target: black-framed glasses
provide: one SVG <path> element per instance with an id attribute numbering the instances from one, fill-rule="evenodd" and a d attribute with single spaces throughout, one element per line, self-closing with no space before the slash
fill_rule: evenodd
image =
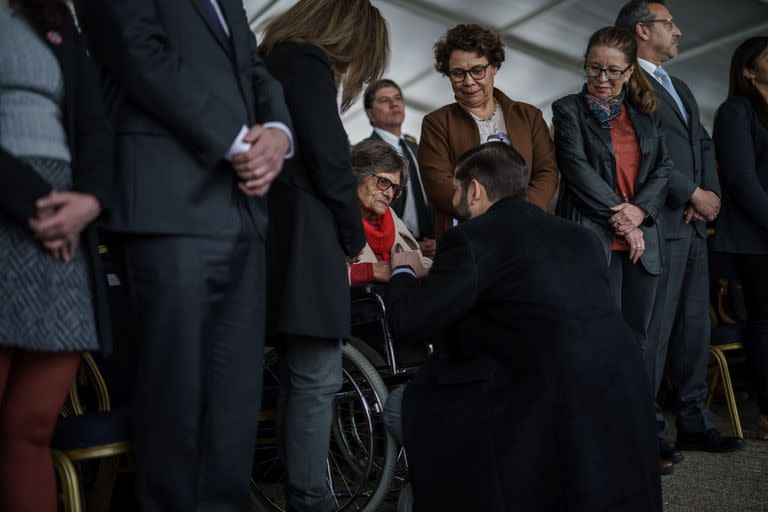
<path id="1" fill-rule="evenodd" d="M 606 78 L 610 81 L 614 81 L 620 79 L 625 72 L 633 66 L 630 65 L 623 69 L 611 68 L 602 68 L 595 66 L 585 65 L 584 67 L 585 75 L 589 78 L 598 78 L 601 74 L 605 73 Z"/>
<path id="2" fill-rule="evenodd" d="M 377 189 L 383 192 L 389 190 L 391 187 L 393 190 L 393 201 L 399 198 L 402 194 L 403 190 L 403 186 L 398 184 L 393 183 L 390 179 L 374 174 L 373 177 L 376 178 L 376 185 Z"/>
<path id="3" fill-rule="evenodd" d="M 466 70 L 457 68 L 449 71 L 449 76 L 452 81 L 456 83 L 462 83 L 466 78 L 467 73 L 475 80 L 482 80 L 486 75 L 487 69 L 490 65 L 490 63 L 483 65 L 478 65 Z"/>
<path id="4" fill-rule="evenodd" d="M 642 21 L 643 24 L 656 23 L 664 23 L 667 27 L 670 31 L 671 30 L 676 26 L 676 21 L 672 18 L 662 18 L 658 19 L 653 19 Z"/>

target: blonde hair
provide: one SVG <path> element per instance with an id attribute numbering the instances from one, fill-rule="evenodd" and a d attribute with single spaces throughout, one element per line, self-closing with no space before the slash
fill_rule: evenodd
<path id="1" fill-rule="evenodd" d="M 268 53 L 277 45 L 284 42 L 307 43 L 317 46 L 326 54 L 335 77 L 336 87 L 341 90 L 341 111 L 345 111 L 351 106 L 366 84 L 379 80 L 388 65 L 390 53 L 387 24 L 378 9 L 370 4 L 370 0 L 299 0 L 296 4 L 269 22 L 266 27 L 264 37 L 259 47 L 260 51 Z"/>
<path id="2" fill-rule="evenodd" d="M 616 49 L 623 54 L 628 64 L 634 66 L 634 70 L 627 83 L 627 96 L 642 113 L 650 113 L 656 110 L 657 103 L 656 95 L 653 88 L 640 69 L 637 58 L 637 42 L 632 33 L 623 28 L 609 26 L 600 29 L 593 34 L 589 40 L 585 57 L 585 63 L 590 50 L 595 47 L 604 47 Z"/>

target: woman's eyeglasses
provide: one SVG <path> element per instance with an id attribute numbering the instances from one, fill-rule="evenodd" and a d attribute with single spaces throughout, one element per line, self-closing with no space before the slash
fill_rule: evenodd
<path id="1" fill-rule="evenodd" d="M 377 189 L 383 192 L 389 190 L 391 187 L 393 190 L 393 195 L 392 199 L 393 201 L 399 198 L 402 194 L 403 190 L 403 186 L 394 183 L 390 180 L 384 177 L 379 176 L 374 174 L 373 176 L 376 180 Z"/>
<path id="2" fill-rule="evenodd" d="M 620 79 L 623 74 L 632 66 L 630 65 L 623 69 L 611 68 L 602 68 L 595 66 L 585 65 L 584 69 L 585 75 L 589 78 L 595 78 L 599 77 L 604 72 L 607 80 L 614 81 Z"/>
<path id="3" fill-rule="evenodd" d="M 484 65 L 478 65 L 473 67 L 468 70 L 461 69 L 457 68 L 449 71 L 449 75 L 451 80 L 456 83 L 462 83 L 466 78 L 467 73 L 475 80 L 479 80 L 483 79 L 486 75 L 487 68 L 491 65 L 488 63 Z"/>

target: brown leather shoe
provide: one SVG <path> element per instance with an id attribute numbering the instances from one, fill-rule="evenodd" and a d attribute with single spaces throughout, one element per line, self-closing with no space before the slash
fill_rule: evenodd
<path id="1" fill-rule="evenodd" d="M 768 415 L 764 414 L 758 416 L 757 423 L 757 438 L 764 441 L 768 440 Z"/>
<path id="2" fill-rule="evenodd" d="M 668 475 L 672 475 L 674 471 L 674 464 L 672 460 L 667 459 L 660 457 L 659 462 L 659 466 L 660 474 L 665 476 Z"/>

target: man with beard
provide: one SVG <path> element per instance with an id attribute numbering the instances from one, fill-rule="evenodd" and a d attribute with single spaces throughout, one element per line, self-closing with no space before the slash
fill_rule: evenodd
<path id="1" fill-rule="evenodd" d="M 455 174 L 453 205 L 466 220 L 443 235 L 429 276 L 417 281 L 411 268 L 413 252 L 395 253 L 392 260 L 393 274 L 386 293 L 388 321 L 398 343 L 432 340 L 437 351 L 403 390 L 394 390 L 387 405 L 387 422 L 405 442 L 416 511 L 516 510 L 644 512 L 662 510 L 659 471 L 656 459 L 652 403 L 639 347 L 612 299 L 606 261 L 597 237 L 577 224 L 549 215 L 526 201 L 527 169 L 521 154 L 502 142 L 490 142 L 469 150 L 459 158 Z"/>

